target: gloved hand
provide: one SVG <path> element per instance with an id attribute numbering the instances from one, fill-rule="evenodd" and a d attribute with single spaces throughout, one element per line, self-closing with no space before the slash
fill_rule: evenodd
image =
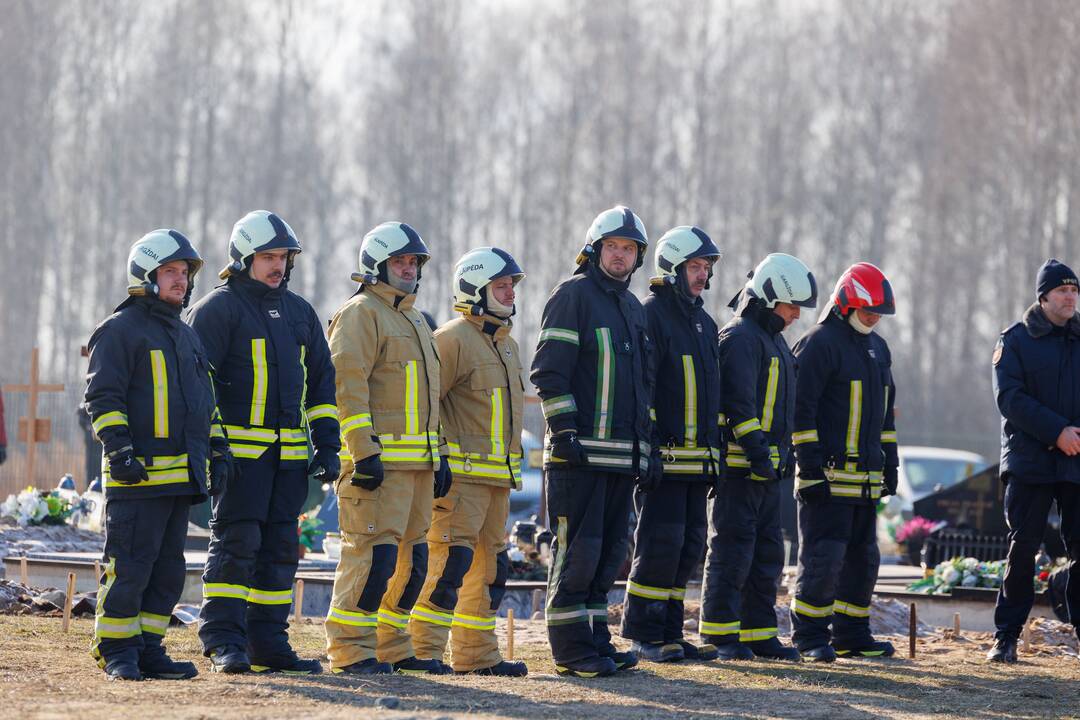
<path id="1" fill-rule="evenodd" d="M 647 468 L 645 472 L 640 474 L 636 477 L 637 489 L 645 493 L 651 492 L 659 488 L 663 477 L 663 462 L 660 449 L 655 447 L 650 454 Z"/>
<path id="2" fill-rule="evenodd" d="M 110 478 L 120 484 L 129 485 L 144 481 L 149 479 L 146 469 L 139 460 L 134 457 L 132 446 L 127 446 L 108 454 Z"/>
<path id="3" fill-rule="evenodd" d="M 238 469 L 232 453 L 227 451 L 223 453 L 215 453 L 210 462 L 208 493 L 211 497 L 219 495 L 237 477 Z"/>
<path id="4" fill-rule="evenodd" d="M 713 464 L 713 478 L 711 486 L 708 493 L 708 498 L 713 499 L 719 497 L 722 493 L 724 484 L 726 480 L 727 468 L 725 459 L 722 457 L 718 463 Z"/>
<path id="5" fill-rule="evenodd" d="M 316 449 L 308 468 L 308 477 L 324 482 L 333 481 L 340 475 L 340 462 L 337 451 L 332 448 L 325 447 L 321 447 Z"/>
<path id="6" fill-rule="evenodd" d="M 447 458 L 444 456 L 440 458 L 440 464 L 434 475 L 434 498 L 440 498 L 447 495 L 452 485 L 452 475 Z"/>
<path id="7" fill-rule="evenodd" d="M 894 466 L 890 467 L 885 467 L 883 471 L 883 488 L 881 496 L 884 498 L 896 494 L 898 485 L 898 468 Z"/>
<path id="8" fill-rule="evenodd" d="M 354 486 L 370 491 L 377 489 L 384 482 L 384 470 L 380 454 L 375 454 L 356 463 L 350 483 Z"/>
<path id="9" fill-rule="evenodd" d="M 770 481 L 778 479 L 776 470 L 773 466 L 770 458 L 767 455 L 763 461 L 751 461 L 751 465 L 750 470 L 752 475 L 757 476 L 755 479 L 762 479 Z"/>
<path id="10" fill-rule="evenodd" d="M 588 455 L 578 439 L 576 431 L 569 430 L 557 433 L 551 438 L 550 453 L 552 457 L 564 461 L 571 466 L 580 466 L 588 463 Z"/>
<path id="11" fill-rule="evenodd" d="M 7 449 L 5 445 L 0 445 L 0 466 L 6 461 L 7 457 Z"/>
<path id="12" fill-rule="evenodd" d="M 796 497 L 805 503 L 810 504 L 822 503 L 828 501 L 831 495 L 829 484 L 822 468 L 800 468 L 799 475 L 800 480 L 819 481 L 812 485 L 796 488 Z"/>

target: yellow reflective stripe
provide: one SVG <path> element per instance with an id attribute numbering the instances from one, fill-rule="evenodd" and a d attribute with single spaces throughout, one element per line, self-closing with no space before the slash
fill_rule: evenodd
<path id="1" fill-rule="evenodd" d="M 135 637 L 142 633 L 142 627 L 138 616 L 131 617 L 117 618 L 100 615 L 95 618 L 95 636 L 99 638 L 120 639 Z"/>
<path id="2" fill-rule="evenodd" d="M 215 422 L 211 424 L 210 435 L 211 438 L 226 438 L 225 432 L 222 426 L 219 422 Z"/>
<path id="3" fill-rule="evenodd" d="M 409 620 L 409 615 L 405 614 L 401 614 L 381 608 L 378 612 L 378 622 L 402 629 L 406 628 Z"/>
<path id="4" fill-rule="evenodd" d="M 851 380 L 850 385 L 849 414 L 846 438 L 846 449 L 848 456 L 857 456 L 859 451 L 859 435 L 861 420 L 862 380 Z"/>
<path id="5" fill-rule="evenodd" d="M 230 449 L 234 457 L 246 459 L 258 459 L 268 448 L 268 446 L 260 445 L 254 445 L 235 443 L 229 443 Z"/>
<path id="6" fill-rule="evenodd" d="M 424 608 L 414 607 L 411 612 L 411 617 L 418 621 L 451 628 L 454 615 Z"/>
<path id="7" fill-rule="evenodd" d="M 794 445 L 798 445 L 811 442 L 819 442 L 819 436 L 816 429 L 796 432 L 792 433 L 792 442 Z"/>
<path id="8" fill-rule="evenodd" d="M 182 454 L 175 456 L 162 456 L 140 457 L 139 459 L 150 473 L 172 469 L 180 469 L 187 468 L 188 462 L 188 454 Z"/>
<path id="9" fill-rule="evenodd" d="M 692 447 L 696 445 L 697 433 L 697 401 L 696 376 L 692 355 L 682 355 L 682 361 L 684 377 L 684 438 L 686 445 Z"/>
<path id="10" fill-rule="evenodd" d="M 761 427 L 763 431 L 767 432 L 771 430 L 774 414 L 774 408 L 776 399 L 779 375 L 779 357 L 773 357 L 770 360 L 766 390 L 761 420 Z"/>
<path id="11" fill-rule="evenodd" d="M 882 431 L 881 436 L 881 442 L 884 443 L 889 443 L 887 442 L 896 443 L 897 441 L 897 431 Z"/>
<path id="12" fill-rule="evenodd" d="M 860 606 L 843 601 L 837 600 L 834 604 L 834 612 L 844 614 L 852 617 L 863 618 L 869 617 L 870 609 L 868 606 Z"/>
<path id="13" fill-rule="evenodd" d="M 667 600 L 671 597 L 671 592 L 670 588 L 660 588 L 643 585 L 627 580 L 626 589 L 629 594 L 649 600 Z"/>
<path id="14" fill-rule="evenodd" d="M 362 613 L 338 609 L 331 606 L 325 621 L 347 625 L 361 627 L 376 627 L 377 623 L 377 615 L 374 613 Z"/>
<path id="15" fill-rule="evenodd" d="M 262 338 L 252 338 L 251 343 L 251 350 L 253 369 L 253 384 L 250 417 L 250 425 L 256 426 L 264 424 L 268 376 L 266 354 L 266 340 Z"/>
<path id="16" fill-rule="evenodd" d="M 104 617 L 104 606 L 108 595 L 116 579 L 115 563 L 116 561 L 115 557 L 109 557 L 109 561 L 105 568 L 105 581 L 97 595 L 97 600 L 95 612 L 95 641 L 92 647 L 95 654 L 97 653 L 98 641 L 102 638 L 99 634 L 98 620 Z"/>
<path id="17" fill-rule="evenodd" d="M 263 428 L 239 426 L 226 424 L 224 427 L 227 435 L 230 440 L 243 440 L 260 442 L 264 442 L 268 444 L 275 442 L 278 438 L 277 432 L 271 429 Z"/>
<path id="18" fill-rule="evenodd" d="M 734 426 L 733 431 L 734 437 L 738 439 L 755 430 L 761 430 L 762 426 L 758 418 L 752 418 Z"/>
<path id="19" fill-rule="evenodd" d="M 650 407 L 649 410 L 650 419 L 655 422 L 657 419 L 656 412 L 654 407 Z"/>
<path id="20" fill-rule="evenodd" d="M 740 621 L 724 623 L 711 622 L 702 620 L 699 629 L 699 634 L 718 635 L 737 634 L 740 630 Z"/>
<path id="21" fill-rule="evenodd" d="M 411 360 L 406 362 L 405 373 L 405 405 L 404 409 L 406 434 L 415 434 L 419 432 L 417 360 Z"/>
<path id="22" fill-rule="evenodd" d="M 336 418 L 337 414 L 337 407 L 332 404 L 322 404 L 311 407 L 306 410 L 306 417 L 309 424 L 314 421 L 323 418 Z"/>
<path id="23" fill-rule="evenodd" d="M 481 477 L 494 477 L 502 479 L 509 479 L 520 472 L 520 460 L 514 461 L 508 467 L 505 462 L 499 463 L 484 461 L 471 457 L 465 457 L 458 455 L 449 455 L 448 460 L 453 475 L 459 475 Z"/>
<path id="24" fill-rule="evenodd" d="M 167 629 L 170 621 L 171 617 L 166 615 L 161 615 L 144 612 L 140 612 L 139 618 L 142 631 L 160 635 L 165 635 Z"/>
<path id="25" fill-rule="evenodd" d="M 888 417 L 889 397 L 890 393 L 890 389 L 887 384 L 884 388 L 883 418 L 885 421 Z"/>
<path id="26" fill-rule="evenodd" d="M 167 370 L 163 350 L 150 350 L 150 356 L 153 384 L 153 402 L 154 438 L 165 438 L 169 437 L 168 412 L 168 389 Z"/>
<path id="27" fill-rule="evenodd" d="M 128 426 L 128 420 L 126 415 L 119 411 L 112 411 L 100 415 L 97 419 L 92 422 L 92 426 L 95 433 L 99 433 L 104 428 L 112 426 Z"/>
<path id="28" fill-rule="evenodd" d="M 249 588 L 247 600 L 249 603 L 267 605 L 283 605 L 292 603 L 292 590 L 273 591 Z"/>
<path id="29" fill-rule="evenodd" d="M 459 627 L 479 631 L 494 631 L 496 627 L 496 619 L 494 616 L 488 617 L 481 617 L 458 614 L 454 614 L 452 623 L 453 627 Z"/>
<path id="30" fill-rule="evenodd" d="M 739 629 L 739 638 L 740 642 L 750 642 L 764 640 L 778 636 L 778 631 L 775 626 L 770 628 Z"/>
<path id="31" fill-rule="evenodd" d="M 371 415 L 368 413 L 360 413 L 345 418 L 341 423 L 340 431 L 343 436 L 347 433 L 353 430 L 365 427 L 372 427 Z"/>
<path id="32" fill-rule="evenodd" d="M 300 446 L 286 446 L 282 445 L 280 452 L 280 460 L 305 460 L 309 459 L 308 449 L 306 445 Z"/>
<path id="33" fill-rule="evenodd" d="M 822 618 L 827 617 L 833 614 L 833 605 L 823 606 L 814 606 L 797 598 L 793 598 L 791 605 L 791 609 L 796 613 L 810 617 Z"/>
<path id="34" fill-rule="evenodd" d="M 305 409 L 307 404 L 306 400 L 308 388 L 308 371 L 306 363 L 306 344 L 300 344 L 299 362 L 302 372 L 302 386 L 300 407 Z M 302 425 L 307 425 L 309 421 L 306 416 L 302 420 Z"/>
<path id="35" fill-rule="evenodd" d="M 387 446 L 394 447 L 405 447 L 409 446 L 422 447 L 427 447 L 429 443 L 435 443 L 436 448 L 438 444 L 438 432 L 430 432 L 423 434 L 405 434 L 396 436 L 388 433 L 378 435 L 380 443 L 385 447 Z"/>
<path id="36" fill-rule="evenodd" d="M 503 396 L 504 388 L 494 388 L 492 392 L 491 401 L 491 425 L 490 429 L 491 443 L 491 455 L 501 456 L 505 454 L 505 447 L 503 437 L 504 413 L 504 403 Z"/>
<path id="37" fill-rule="evenodd" d="M 685 598 L 686 588 L 671 588 L 671 599 L 680 601 Z"/>
<path id="38" fill-rule="evenodd" d="M 300 443 L 307 443 L 308 439 L 308 434 L 306 429 L 302 428 L 282 428 L 280 431 L 280 438 L 282 443 L 287 443 L 291 444 Z"/>
<path id="39" fill-rule="evenodd" d="M 718 426 L 727 426 L 727 419 L 725 413 L 719 413 L 718 418 Z"/>
<path id="40" fill-rule="evenodd" d="M 213 597 L 232 598 L 246 600 L 250 591 L 248 587 L 240 585 L 224 583 L 204 583 L 203 588 L 203 598 L 209 598 Z"/>

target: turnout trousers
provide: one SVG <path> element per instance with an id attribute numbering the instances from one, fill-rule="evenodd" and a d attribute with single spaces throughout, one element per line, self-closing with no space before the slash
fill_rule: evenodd
<path id="1" fill-rule="evenodd" d="M 457 479 L 446 497 L 434 500 L 431 525 L 427 535 L 429 551 L 428 573 L 419 598 L 411 613 L 410 631 L 417 657 L 442 659 L 449 639 L 452 651 L 451 659 L 453 670 L 462 672 L 491 667 L 502 661 L 495 632 L 497 610 L 504 594 L 509 562 L 506 550 L 506 524 L 509 512 L 510 488 L 473 483 Z"/>
<path id="2" fill-rule="evenodd" d="M 876 538 L 877 508 L 870 504 L 855 504 L 829 501 L 809 504 L 798 501 L 797 516 L 800 542 L 796 591 L 790 609 L 794 644 L 802 652 L 834 642 L 845 647 L 865 645 L 872 641 L 869 625 L 870 604 L 880 565 L 880 556 Z"/>
<path id="3" fill-rule="evenodd" d="M 167 496 L 144 499 L 108 499 L 106 505 L 106 539 L 103 557 L 105 574 L 99 580 L 94 637 L 91 652 L 102 668 L 111 660 L 126 660 L 137 664 L 141 658 L 165 653 L 162 643 L 175 605 L 182 593 L 186 570 L 184 553 L 191 496 Z"/>
<path id="4" fill-rule="evenodd" d="M 727 477 L 719 496 L 709 501 L 710 522 L 705 572 L 703 580 L 700 633 L 704 641 L 716 645 L 764 640 L 778 636 L 775 606 L 778 582 L 783 570 L 783 546 L 780 516 L 779 482 L 775 481 L 756 481 L 747 477 Z"/>
<path id="5" fill-rule="evenodd" d="M 371 491 L 352 486 L 346 478 L 337 483 L 341 540 L 341 557 L 336 571 L 332 599 L 325 625 L 328 655 L 332 668 L 340 668 L 372 658 L 392 663 L 415 656 L 408 628 L 410 614 L 421 590 L 428 567 L 428 546 L 424 539 L 431 521 L 434 476 L 431 470 L 396 470 L 388 466 L 383 484 Z"/>
<path id="6" fill-rule="evenodd" d="M 214 648 L 231 645 L 246 649 L 253 664 L 273 665 L 276 657 L 287 659 L 293 655 L 288 639 L 288 616 L 292 601 L 292 587 L 298 563 L 297 518 L 307 494 L 306 463 L 280 462 L 279 445 L 275 443 L 254 459 L 238 458 L 239 476 L 214 498 L 209 553 L 203 576 L 203 605 L 200 615 L 199 636 L 207 657 Z"/>
<path id="7" fill-rule="evenodd" d="M 1080 558 L 1080 485 L 1066 482 L 1043 484 L 1024 483 L 1011 476 L 1005 488 L 1004 500 L 1009 542 L 1006 574 L 998 594 L 995 612 L 996 638 L 1018 637 L 1028 617 L 1034 601 L 1033 581 L 1035 557 L 1042 543 L 1052 502 L 1057 501 L 1061 522 L 1061 536 L 1072 562 L 1066 587 L 1066 604 L 1070 621 L 1074 627 L 1080 628 L 1080 573 L 1077 569 Z"/>
<path id="8" fill-rule="evenodd" d="M 621 630 L 622 637 L 648 643 L 676 641 L 683 638 L 684 600 L 687 581 L 704 556 L 708 522 L 707 511 L 707 494 L 710 483 L 688 482 L 666 476 L 659 488 L 651 493 L 634 495 L 638 514 L 633 562 L 629 576 Z"/>
<path id="9" fill-rule="evenodd" d="M 629 516 L 634 488 L 633 479 L 628 475 L 582 468 L 548 470 L 546 477 L 549 523 L 555 535 L 548 581 L 546 617 L 549 640 L 556 664 L 571 663 L 614 653 L 607 622 L 608 593 L 626 559 L 629 540 Z"/>

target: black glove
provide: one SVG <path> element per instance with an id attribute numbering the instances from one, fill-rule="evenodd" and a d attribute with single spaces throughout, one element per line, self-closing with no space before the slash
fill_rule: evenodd
<path id="1" fill-rule="evenodd" d="M 751 473 L 761 479 L 771 481 L 777 479 L 777 473 L 768 455 L 766 455 L 765 459 L 761 461 L 752 461 L 750 468 Z"/>
<path id="2" fill-rule="evenodd" d="M 550 453 L 552 457 L 564 461 L 571 466 L 580 466 L 588 463 L 588 455 L 578 439 L 576 431 L 570 430 L 557 433 L 551 438 Z"/>
<path id="3" fill-rule="evenodd" d="M 5 445 L 0 445 L 0 466 L 6 461 L 7 457 L 7 449 Z"/>
<path id="4" fill-rule="evenodd" d="M 718 497 L 722 494 L 727 472 L 726 459 L 722 457 L 718 462 L 712 464 L 713 477 L 711 486 L 708 493 L 708 498 L 713 499 Z"/>
<path id="5" fill-rule="evenodd" d="M 884 498 L 896 494 L 898 485 L 898 468 L 894 466 L 890 467 L 885 467 L 883 471 L 883 488 L 881 496 Z"/>
<path id="6" fill-rule="evenodd" d="M 234 458 L 230 452 L 215 453 L 212 458 L 210 464 L 208 493 L 211 497 L 216 496 L 223 492 L 236 477 L 238 469 Z"/>
<path id="7" fill-rule="evenodd" d="M 819 481 L 812 485 L 796 488 L 796 497 L 805 503 L 810 504 L 822 503 L 828 501 L 831 495 L 828 481 L 822 468 L 810 468 L 804 469 L 800 468 L 799 475 L 800 480 Z"/>
<path id="8" fill-rule="evenodd" d="M 134 484 L 149 479 L 147 472 L 141 462 L 133 456 L 133 447 L 127 446 L 108 454 L 110 478 L 118 483 L 126 485 Z"/>
<path id="9" fill-rule="evenodd" d="M 650 455 L 646 472 L 638 474 L 636 478 L 637 489 L 645 493 L 651 492 L 659 488 L 663 477 L 663 462 L 660 449 L 654 448 Z"/>
<path id="10" fill-rule="evenodd" d="M 376 489 L 384 482 L 384 470 L 380 455 L 377 454 L 361 460 L 355 464 L 353 474 L 350 481 L 352 485 L 371 491 Z"/>
<path id="11" fill-rule="evenodd" d="M 440 498 L 447 495 L 452 485 L 452 475 L 447 458 L 444 456 L 440 458 L 440 464 L 434 475 L 434 498 Z"/>
<path id="12" fill-rule="evenodd" d="M 313 457 L 307 471 L 308 476 L 322 482 L 326 482 L 336 480 L 340 473 L 340 462 L 337 451 L 332 448 L 324 447 L 316 449 Z"/>

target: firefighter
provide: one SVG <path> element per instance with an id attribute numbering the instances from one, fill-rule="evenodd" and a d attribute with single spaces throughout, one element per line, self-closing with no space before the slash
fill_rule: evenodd
<path id="1" fill-rule="evenodd" d="M 1025 311 L 1022 320 L 1003 332 L 993 353 L 994 389 L 1002 420 L 1001 480 L 1005 483 L 1004 501 L 1009 541 L 1007 570 L 997 598 L 995 642 L 987 657 L 992 662 L 1017 663 L 1017 639 L 1026 622 L 1033 603 L 1034 558 L 1042 542 L 1051 504 L 1056 501 L 1061 520 L 1060 532 L 1072 564 L 1065 591 L 1068 614 L 1080 639 L 1080 577 L 1075 572 L 1080 556 L 1080 422 L 1080 315 L 1076 315 L 1078 276 L 1067 266 L 1051 258 L 1039 270 L 1036 281 L 1036 302 Z"/>
<path id="2" fill-rule="evenodd" d="M 727 442 L 727 477 L 719 494 L 709 503 L 710 523 L 700 627 L 702 638 L 717 646 L 721 660 L 746 660 L 755 657 L 799 661 L 798 650 L 780 644 L 774 606 L 784 559 L 780 515 L 779 477 L 791 466 L 791 436 L 794 411 L 795 372 L 794 359 L 782 333 L 800 314 L 801 308 L 816 306 L 817 290 L 813 275 L 801 261 L 787 254 L 772 253 L 755 268 L 742 291 L 730 302 L 736 316 L 719 331 L 723 436 Z"/>
<path id="3" fill-rule="evenodd" d="M 228 244 L 229 263 L 219 274 L 226 281 L 193 306 L 187 320 L 202 338 L 214 368 L 219 404 L 229 442 L 239 468 L 238 478 L 213 502 L 209 553 L 203 576 L 203 596 L 199 636 L 213 671 L 232 673 L 251 671 L 313 674 L 322 671 L 318 660 L 299 658 L 289 644 L 287 631 L 293 581 L 298 563 L 297 518 L 308 493 L 308 476 L 330 479 L 338 475 L 340 443 L 334 393 L 334 372 L 321 323 L 312 306 L 287 288 L 293 264 L 302 247 L 291 227 L 273 213 L 260 210 L 249 213 L 235 224 Z M 309 458 L 309 440 L 315 451 Z"/>
<path id="4" fill-rule="evenodd" d="M 898 456 L 894 414 L 895 387 L 891 374 L 891 354 L 886 341 L 873 331 L 882 316 L 896 313 L 891 284 L 878 267 L 862 261 L 844 271 L 821 318 L 794 346 L 798 369 L 794 428 L 792 438 L 798 464 L 796 491 L 800 547 L 796 590 L 790 609 L 794 643 L 805 660 L 830 663 L 840 656 L 870 657 L 891 656 L 895 652 L 890 642 L 874 641 L 869 628 L 870 603 L 880 563 L 876 534 L 878 498 L 896 493 Z"/>
<path id="5" fill-rule="evenodd" d="M 344 446 L 342 473 L 336 481 L 342 549 L 325 627 L 332 672 L 348 674 L 446 674 L 453 671 L 438 659 L 417 659 L 407 628 L 411 612 L 421 590 L 428 566 L 428 548 L 425 537 L 430 525 L 433 499 L 444 497 L 451 487 L 451 474 L 439 433 L 440 364 L 433 335 L 422 314 L 414 307 L 423 265 L 429 258 L 428 249 L 416 231 L 406 223 L 390 222 L 377 226 L 363 238 L 359 255 L 358 290 L 335 314 L 330 325 L 330 346 L 337 373 L 337 393 Z"/>
<path id="6" fill-rule="evenodd" d="M 434 501 L 432 523 L 427 537 L 430 554 L 427 578 L 411 615 L 411 631 L 417 657 L 442 659 L 449 634 L 452 642 L 452 665 L 455 672 L 517 677 L 528 674 L 525 663 L 503 661 L 495 634 L 496 612 L 504 592 L 510 562 L 505 548 L 510 491 L 521 487 L 521 432 L 523 423 L 524 391 L 519 349 L 511 334 L 516 284 L 525 276 L 511 255 L 499 248 L 483 247 L 467 252 L 456 264 L 453 281 L 454 309 L 462 314 L 435 332 L 440 361 L 440 410 L 454 481 L 450 494 Z"/>
<path id="7" fill-rule="evenodd" d="M 635 534 L 635 555 L 628 580 L 621 635 L 634 640 L 633 650 L 644 660 L 662 662 L 684 659 L 711 660 L 718 656 L 713 645 L 698 646 L 683 639 L 684 599 L 687 580 L 703 558 L 707 528 L 707 493 L 718 491 L 726 471 L 719 433 L 720 389 L 716 324 L 703 307 L 702 292 L 707 289 L 720 251 L 705 232 L 693 226 L 679 226 L 666 233 L 659 241 L 655 252 L 656 275 L 651 281 L 651 296 L 643 303 L 654 348 L 655 384 L 652 401 L 656 439 L 663 459 L 662 490 L 634 497 L 639 519 Z"/>
<path id="8" fill-rule="evenodd" d="M 110 679 L 189 679 L 198 673 L 193 663 L 172 661 L 162 644 L 172 611 L 183 590 L 186 567 L 184 553 L 190 506 L 221 490 L 232 470 L 232 460 L 215 406 L 210 364 L 198 335 L 182 322 L 179 314 L 190 298 L 195 275 L 204 263 L 186 238 L 176 230 L 157 229 L 133 244 L 127 263 L 130 296 L 94 332 L 89 341 L 89 365 L 85 407 L 104 452 L 105 527 L 104 574 L 99 588 L 92 653 Z"/>
<path id="9" fill-rule="evenodd" d="M 635 480 L 645 491 L 658 485 L 663 468 L 651 445 L 652 424 L 649 415 L 652 378 L 648 324 L 642 305 L 628 290 L 631 275 L 642 263 L 648 243 L 641 220 L 627 207 L 617 206 L 599 214 L 590 227 L 573 276 L 555 287 L 545 307 L 530 379 L 538 389 L 548 427 L 544 460 L 549 521 L 556 534 L 548 583 L 546 618 L 554 660 L 558 674 L 585 677 L 605 676 L 634 666 L 638 660 L 632 651 L 618 652 L 612 644 L 607 622 L 607 594 L 627 555 L 629 515 Z"/>

